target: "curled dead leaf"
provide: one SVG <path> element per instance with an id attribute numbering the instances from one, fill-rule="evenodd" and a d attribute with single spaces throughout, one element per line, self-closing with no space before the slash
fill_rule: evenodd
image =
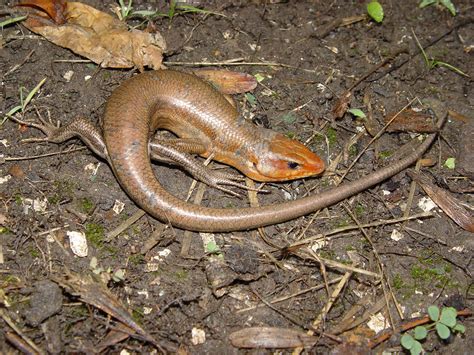
<path id="1" fill-rule="evenodd" d="M 447 191 L 433 184 L 430 178 L 424 174 L 416 173 L 413 171 L 409 171 L 408 174 L 413 180 L 417 182 L 434 202 L 455 222 L 462 228 L 474 234 L 474 217 L 461 205 L 460 201 Z"/>
<path id="2" fill-rule="evenodd" d="M 345 91 L 340 97 L 333 108 L 332 112 L 335 118 L 338 119 L 342 118 L 346 112 L 349 106 L 349 103 L 352 97 L 352 93 L 349 91 Z"/>
<path id="3" fill-rule="evenodd" d="M 24 23 L 27 28 L 34 32 L 43 36 L 55 44 L 70 49 L 74 52 L 89 59 L 103 67 L 126 68 L 136 67 L 142 72 L 145 66 L 155 69 L 161 69 L 162 55 L 166 47 L 163 37 L 158 33 L 149 33 L 138 30 L 128 31 L 127 25 L 112 16 L 87 5 L 77 2 L 66 2 L 63 14 L 66 20 L 64 24 L 58 25 L 50 15 L 50 9 L 44 11 L 49 14 L 47 19 L 42 11 L 34 11 Z M 59 13 L 52 13 L 53 17 L 58 17 Z"/>

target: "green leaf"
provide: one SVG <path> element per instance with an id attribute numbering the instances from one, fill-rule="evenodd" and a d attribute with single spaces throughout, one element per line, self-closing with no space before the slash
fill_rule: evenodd
<path id="1" fill-rule="evenodd" d="M 421 343 L 415 340 L 411 349 L 410 350 L 410 354 L 413 355 L 418 355 L 422 353 L 423 349 Z"/>
<path id="2" fill-rule="evenodd" d="M 370 17 L 378 23 L 381 23 L 383 19 L 384 15 L 383 9 L 381 4 L 377 1 L 373 1 L 367 4 L 367 11 Z"/>
<path id="3" fill-rule="evenodd" d="M 455 163 L 456 159 L 453 157 L 451 157 L 447 159 L 446 160 L 444 164 L 444 166 L 448 168 L 449 169 L 454 169 L 455 167 Z"/>
<path id="4" fill-rule="evenodd" d="M 432 5 L 438 1 L 439 0 L 424 0 L 419 4 L 419 8 L 423 8 L 427 6 Z"/>
<path id="5" fill-rule="evenodd" d="M 213 254 L 218 253 L 220 250 L 219 246 L 213 241 L 212 241 L 208 243 L 207 243 L 205 247 L 206 253 Z"/>
<path id="6" fill-rule="evenodd" d="M 247 93 L 246 92 L 245 97 L 251 106 L 255 106 L 256 104 L 256 100 L 255 96 L 249 93 Z"/>
<path id="7" fill-rule="evenodd" d="M 414 330 L 414 337 L 415 339 L 420 340 L 425 339 L 428 333 L 426 328 L 422 326 L 417 326 Z"/>
<path id="8" fill-rule="evenodd" d="M 441 315 L 439 321 L 450 328 L 455 326 L 456 324 L 457 311 L 452 307 L 444 307 L 441 312 Z"/>
<path id="9" fill-rule="evenodd" d="M 455 325 L 452 329 L 453 331 L 458 332 L 464 334 L 466 329 L 464 325 L 458 323 L 458 324 Z"/>
<path id="10" fill-rule="evenodd" d="M 435 326 L 437 333 L 438 334 L 440 338 L 444 340 L 449 338 L 450 334 L 450 329 L 445 325 L 441 323 L 436 323 L 436 326 Z"/>
<path id="11" fill-rule="evenodd" d="M 258 83 L 262 82 L 265 78 L 262 74 L 258 73 L 254 75 L 254 76 Z"/>
<path id="12" fill-rule="evenodd" d="M 362 118 L 366 118 L 366 116 L 364 112 L 362 110 L 358 109 L 354 108 L 356 109 L 350 109 L 347 111 L 356 117 Z"/>
<path id="13" fill-rule="evenodd" d="M 431 320 L 435 322 L 438 321 L 440 313 L 440 311 L 438 307 L 433 305 L 433 306 L 428 307 L 428 314 Z"/>
<path id="14" fill-rule="evenodd" d="M 454 17 L 456 14 L 456 10 L 453 3 L 449 0 L 440 0 L 441 4 L 447 8 L 451 13 Z"/>
<path id="15" fill-rule="evenodd" d="M 401 343 L 402 347 L 409 350 L 412 348 L 415 341 L 415 340 L 409 333 L 405 333 L 401 338 Z"/>
<path id="16" fill-rule="evenodd" d="M 40 81 L 40 82 L 27 96 L 24 102 L 22 104 L 24 110 L 33 97 L 39 90 L 46 80 L 46 78 L 45 78 Z"/>

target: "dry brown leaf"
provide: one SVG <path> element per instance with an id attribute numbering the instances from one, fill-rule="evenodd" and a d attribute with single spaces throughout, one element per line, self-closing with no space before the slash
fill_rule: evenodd
<path id="1" fill-rule="evenodd" d="M 70 49 L 74 52 L 89 59 L 103 67 L 126 68 L 136 67 L 142 72 L 145 66 L 160 70 L 162 61 L 162 54 L 166 47 L 164 39 L 159 33 L 149 33 L 138 30 L 128 31 L 126 24 L 112 16 L 87 5 L 77 2 L 67 2 L 65 9 L 66 24 L 58 25 L 37 11 L 24 22 L 25 26 L 32 31 L 43 36 L 57 45 Z"/>
<path id="2" fill-rule="evenodd" d="M 436 125 L 431 115 L 424 113 L 415 111 L 411 109 L 407 109 L 399 113 L 389 114 L 384 118 L 386 123 L 390 122 L 395 115 L 398 115 L 391 123 L 387 128 L 387 132 L 394 132 L 398 131 L 403 132 L 432 133 L 437 131 Z"/>
<path id="3" fill-rule="evenodd" d="M 285 348 L 306 347 L 310 347 L 314 345 L 318 338 L 307 334 L 301 331 L 285 328 L 257 327 L 250 328 L 246 328 L 235 332 L 229 335 L 229 339 L 234 347 L 243 348 Z"/>
<path id="4" fill-rule="evenodd" d="M 78 296 L 82 301 L 95 307 L 103 311 L 124 324 L 128 328 L 132 329 L 131 336 L 135 333 L 139 334 L 141 338 L 146 340 L 153 344 L 157 344 L 153 337 L 146 332 L 133 318 L 128 311 L 118 299 L 102 283 L 95 281 L 90 275 L 82 275 L 68 271 L 67 277 L 61 278 L 55 278 L 54 281 L 60 285 L 65 290 L 72 295 Z"/>
<path id="5" fill-rule="evenodd" d="M 198 70 L 193 70 L 193 74 L 202 78 L 210 82 L 221 92 L 227 94 L 235 94 L 248 92 L 252 90 L 257 86 L 257 82 L 255 78 L 249 74 L 219 69 L 196 69 Z"/>
<path id="6" fill-rule="evenodd" d="M 460 201 L 451 194 L 445 190 L 440 188 L 432 183 L 430 178 L 423 174 L 419 174 L 409 170 L 408 174 L 413 180 L 417 182 L 434 202 L 455 222 L 462 228 L 474 234 L 474 219 L 466 209 L 461 205 Z"/>
<path id="7" fill-rule="evenodd" d="M 332 111 L 333 114 L 336 119 L 339 119 L 343 117 L 347 110 L 349 105 L 350 99 L 352 98 L 352 94 L 350 91 L 346 91 L 341 95 L 339 99 L 336 103 Z"/>

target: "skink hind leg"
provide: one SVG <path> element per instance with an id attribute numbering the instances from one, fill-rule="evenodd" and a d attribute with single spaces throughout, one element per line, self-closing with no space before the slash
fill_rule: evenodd
<path id="1" fill-rule="evenodd" d="M 20 124 L 35 128 L 41 131 L 46 135 L 42 138 L 28 138 L 21 141 L 27 143 L 38 142 L 49 142 L 58 144 L 66 141 L 74 137 L 79 137 L 95 154 L 107 160 L 107 151 L 101 133 L 91 122 L 84 118 L 77 118 L 63 126 L 56 125 L 43 119 L 41 116 L 38 115 L 40 123 L 28 121 L 24 121 L 14 117 L 9 118 Z"/>
<path id="2" fill-rule="evenodd" d="M 211 169 L 201 163 L 188 154 L 181 151 L 173 147 L 167 145 L 167 140 L 164 144 L 153 141 L 149 143 L 151 159 L 174 164 L 179 166 L 192 175 L 195 179 L 200 181 L 211 187 L 215 188 L 238 197 L 241 195 L 225 187 L 226 186 L 231 186 L 246 190 L 252 190 L 261 191 L 263 190 L 254 189 L 237 182 L 240 181 L 244 181 L 244 177 L 223 172 L 219 172 Z"/>

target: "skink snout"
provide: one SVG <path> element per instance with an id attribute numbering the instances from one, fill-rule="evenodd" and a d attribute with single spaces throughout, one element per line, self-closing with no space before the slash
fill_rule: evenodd
<path id="1" fill-rule="evenodd" d="M 324 161 L 300 142 L 286 137 L 281 134 L 274 134 L 264 150 L 258 152 L 254 166 L 254 171 L 246 174 L 257 181 L 283 181 L 297 179 L 317 175 L 324 171 L 325 167 Z"/>

